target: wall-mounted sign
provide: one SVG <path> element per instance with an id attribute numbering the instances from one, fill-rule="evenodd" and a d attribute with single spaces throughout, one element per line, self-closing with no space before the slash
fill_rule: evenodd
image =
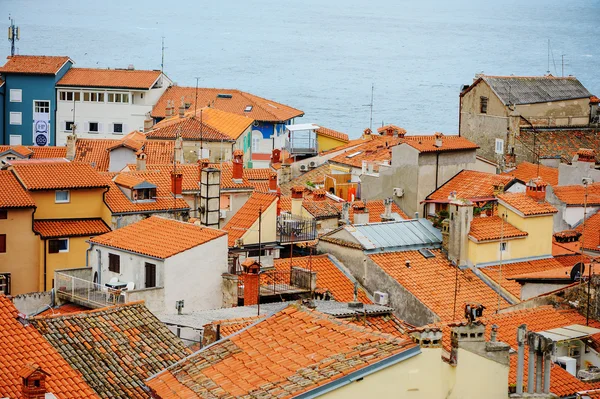
<path id="1" fill-rule="evenodd" d="M 48 114 L 37 114 L 36 119 L 33 123 L 33 139 L 34 145 L 39 146 L 48 146 L 50 139 L 50 124 L 48 120 Z"/>

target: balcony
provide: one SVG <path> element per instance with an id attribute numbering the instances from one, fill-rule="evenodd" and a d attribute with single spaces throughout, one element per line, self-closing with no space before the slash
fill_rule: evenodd
<path id="1" fill-rule="evenodd" d="M 286 213 L 284 213 L 277 217 L 277 241 L 282 244 L 289 244 L 310 241 L 317 239 L 318 235 L 316 225 L 316 220 L 311 218 L 305 218 Z"/>
<path id="2" fill-rule="evenodd" d="M 295 299 L 298 295 L 308 293 L 316 289 L 316 273 L 310 270 L 297 267 L 293 267 L 289 270 L 267 270 L 260 273 L 260 298 L 276 297 L 278 298 L 285 297 L 291 299 Z M 238 274 L 238 299 L 243 301 L 244 295 L 244 274 Z"/>

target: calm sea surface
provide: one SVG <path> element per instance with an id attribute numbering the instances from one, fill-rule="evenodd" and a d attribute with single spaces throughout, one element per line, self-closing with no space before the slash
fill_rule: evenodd
<path id="1" fill-rule="evenodd" d="M 368 126 L 372 83 L 374 88 L 373 126 L 392 123 L 405 127 L 410 133 L 457 132 L 458 95 L 461 84 L 470 83 L 475 73 L 529 75 L 541 75 L 548 69 L 548 38 L 551 46 L 550 72 L 556 75 L 562 74 L 561 54 L 565 54 L 564 73 L 577 76 L 592 93 L 600 94 L 600 0 L 411 1 L 271 0 L 182 1 L 130 0 L 62 0 L 0 0 L 0 33 L 5 38 L 9 12 L 21 28 L 20 54 L 68 55 L 81 67 L 128 67 L 160 69 L 161 60 L 161 37 L 165 36 L 165 73 L 180 85 L 195 85 L 197 76 L 202 87 L 238 88 L 294 106 L 305 111 L 303 122 L 313 122 L 357 136 Z M 10 53 L 8 42 L 4 38 L 0 53 L 2 58 Z"/>

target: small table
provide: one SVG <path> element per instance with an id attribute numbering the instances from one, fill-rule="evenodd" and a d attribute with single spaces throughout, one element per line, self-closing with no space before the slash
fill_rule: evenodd
<path id="1" fill-rule="evenodd" d="M 110 283 L 105 283 L 105 286 L 112 289 L 117 290 L 122 290 L 126 288 L 127 284 L 126 282 L 108 282 Z"/>

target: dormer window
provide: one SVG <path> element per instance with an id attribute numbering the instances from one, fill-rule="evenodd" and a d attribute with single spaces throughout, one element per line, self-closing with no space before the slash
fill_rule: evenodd
<path id="1" fill-rule="evenodd" d="M 134 189 L 133 192 L 134 200 L 138 201 L 147 200 L 155 200 L 156 196 L 156 188 L 142 188 L 140 189 Z"/>

